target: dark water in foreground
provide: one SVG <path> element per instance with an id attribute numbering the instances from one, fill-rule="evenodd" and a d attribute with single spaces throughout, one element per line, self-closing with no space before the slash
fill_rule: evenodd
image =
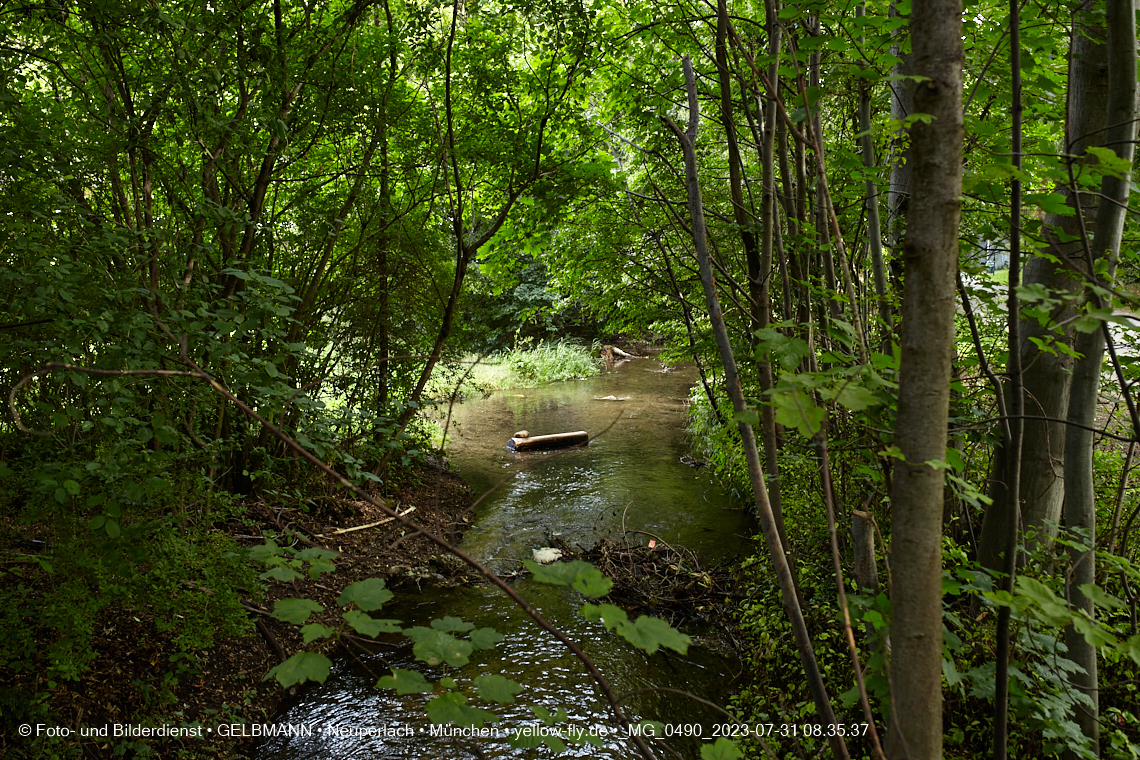
<path id="1" fill-rule="evenodd" d="M 706 473 L 683 465 L 685 401 L 696 373 L 684 368 L 663 374 L 656 360 L 631 360 L 607 375 L 532 389 L 513 390 L 457 406 L 453 412 L 450 449 L 452 464 L 479 495 L 517 467 L 543 455 L 509 453 L 504 445 L 513 432 L 526 428 L 532 435 L 577 430 L 597 434 L 617 419 L 613 427 L 583 451 L 572 451 L 535 465 L 498 489 L 480 505 L 462 547 L 500 572 L 511 571 L 554 535 L 569 544 L 591 545 L 599 535 L 636 529 L 693 549 L 706 561 L 726 560 L 748 549 L 748 520 Z M 529 707 L 564 708 L 570 719 L 559 726 L 599 735 L 603 746 L 573 745 L 563 756 L 602 758 L 632 757 L 635 752 L 623 733 L 601 736 L 611 729 L 598 692 L 578 661 L 499 593 L 489 588 L 471 587 L 401 594 L 384 608 L 383 616 L 401 619 L 405 626 L 428 625 L 431 619 L 449 615 L 498 630 L 506 638 L 494 649 L 474 652 L 470 664 L 446 673 L 417 664 L 402 637 L 392 637 L 375 655 L 341 659 L 324 686 L 307 691 L 277 718 L 281 723 L 309 727 L 311 735 L 266 740 L 256 756 L 262 760 L 325 758 L 432 758 L 555 757 L 550 748 L 516 749 L 506 743 L 506 733 L 541 725 Z M 584 599 L 571 591 L 522 580 L 515 588 L 593 657 L 618 694 L 658 687 L 686 690 L 715 701 L 724 701 L 741 665 L 719 653 L 715 631 L 686 630 L 697 640 L 685 656 L 664 650 L 650 657 L 576 613 Z M 421 670 L 429 680 L 451 675 L 471 697 L 470 705 L 492 710 L 502 720 L 487 726 L 490 736 L 445 735 L 427 719 L 423 706 L 432 695 L 396 696 L 393 690 L 378 690 L 375 675 L 387 675 L 390 667 Z M 673 731 L 709 734 L 719 715 L 694 701 L 665 691 L 633 694 L 623 703 L 632 716 L 663 721 Z M 499 705 L 475 699 L 471 679 L 495 672 L 525 685 L 514 704 Z M 698 757 L 698 746 L 692 739 L 669 741 L 685 757 Z M 650 537 L 634 533 L 629 540 L 645 543 Z M 626 400 L 600 400 L 609 395 Z"/>

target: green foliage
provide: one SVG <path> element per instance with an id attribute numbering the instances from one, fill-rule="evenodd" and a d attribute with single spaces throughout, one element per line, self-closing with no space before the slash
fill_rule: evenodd
<path id="1" fill-rule="evenodd" d="M 457 390 L 461 396 L 510 388 L 533 387 L 547 383 L 593 376 L 601 370 L 601 363 L 592 350 L 570 340 L 542 341 L 533 346 L 522 344 L 510 351 L 491 355 L 483 358 L 470 354 L 461 362 L 451 365 L 440 365 L 431 379 L 430 389 L 435 396 L 449 396 L 456 390 L 456 383 L 461 382 Z"/>
<path id="2" fill-rule="evenodd" d="M 324 683 L 330 672 L 332 664 L 331 660 L 322 654 L 314 652 L 300 652 L 293 655 L 285 661 L 274 667 L 265 675 L 264 679 L 275 678 L 282 687 L 287 688 L 308 681 Z"/>
<path id="3" fill-rule="evenodd" d="M 325 610 L 323 606 L 309 599 L 288 598 L 277 600 L 272 616 L 276 619 L 302 626 L 313 612 L 319 613 Z"/>
<path id="4" fill-rule="evenodd" d="M 430 700 L 427 704 L 426 708 L 429 719 L 434 723 L 451 723 L 458 726 L 473 727 L 478 728 L 483 726 L 485 722 L 499 722 L 498 716 L 486 710 L 466 705 L 467 698 L 464 694 L 457 692 L 451 692 Z"/>
<path id="5" fill-rule="evenodd" d="M 467 664 L 469 656 L 474 648 L 471 642 L 458 639 L 451 635 L 439 630 L 417 626 L 403 630 L 404 634 L 415 642 L 413 651 L 416 658 L 430 666 L 445 664 L 457 667 Z"/>
<path id="6" fill-rule="evenodd" d="M 661 619 L 641 615 L 635 622 L 630 622 L 625 611 L 618 607 L 608 604 L 599 605 L 585 604 L 580 613 L 588 620 L 603 622 L 607 630 L 615 631 L 636 647 L 651 655 L 663 646 L 674 650 L 685 655 L 692 638 L 681 633 Z"/>
<path id="7" fill-rule="evenodd" d="M 378 578 L 371 578 L 348 585 L 337 600 L 338 605 L 343 606 L 354 604 L 361 610 L 368 612 L 378 609 L 393 598 L 393 593 L 385 587 L 385 580 Z"/>
<path id="8" fill-rule="evenodd" d="M 701 760 L 737 760 L 745 756 L 736 746 L 732 741 L 724 737 L 718 737 L 715 742 L 707 744 L 703 744 L 701 748 Z"/>
<path id="9" fill-rule="evenodd" d="M 522 686 L 511 680 L 496 674 L 475 677 L 474 684 L 478 691 L 481 698 L 503 704 L 513 703 L 515 700 L 514 696 L 523 690 Z"/>
<path id="10" fill-rule="evenodd" d="M 552 585 L 569 586 L 587 596 L 596 598 L 606 596 L 614 583 L 589 563 L 579 560 L 552 563 L 545 566 L 528 560 L 523 564 L 532 574 L 536 581 Z"/>
<path id="11" fill-rule="evenodd" d="M 433 688 L 432 684 L 428 683 L 420 672 L 393 668 L 391 676 L 385 676 L 380 678 L 377 683 L 377 688 L 394 688 L 398 694 L 403 695 L 417 693 L 431 692 Z"/>
<path id="12" fill-rule="evenodd" d="M 280 582 L 288 582 L 302 578 L 302 572 L 307 564 L 307 575 L 311 580 L 315 580 L 325 573 L 336 570 L 332 560 L 339 556 L 336 552 L 315 547 L 299 550 L 289 546 L 279 546 L 274 539 L 270 538 L 262 544 L 249 548 L 250 559 L 264 564 L 270 568 L 260 575 L 263 580 L 272 580 Z"/>

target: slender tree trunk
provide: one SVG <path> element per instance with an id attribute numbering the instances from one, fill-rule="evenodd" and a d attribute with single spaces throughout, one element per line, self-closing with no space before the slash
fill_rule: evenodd
<path id="1" fill-rule="evenodd" d="M 899 391 L 896 442 L 903 458 L 896 462 L 892 486 L 892 534 L 891 541 L 892 604 L 891 717 L 887 755 L 894 760 L 929 760 L 942 757 L 941 683 L 942 612 L 941 601 L 941 547 L 943 472 L 924 463 L 945 459 L 953 346 L 964 123 L 962 111 L 962 69 L 964 60 L 960 0 L 930 0 L 914 4 L 910 20 L 914 71 L 927 79 L 915 90 L 915 108 L 934 117 L 930 123 L 912 126 L 913 189 L 903 246 L 904 284 Z"/>
<path id="2" fill-rule="evenodd" d="M 695 77 L 690 59 L 686 56 L 683 61 L 688 98 L 689 116 L 688 130 L 684 131 L 666 117 L 666 123 L 678 138 L 684 153 L 691 228 L 703 287 L 709 311 L 710 320 L 724 369 L 726 386 L 737 414 L 746 412 L 746 404 L 740 384 L 735 361 L 720 306 L 709 256 L 702 201 L 697 174 L 695 145 L 699 120 L 699 108 Z M 835 716 L 816 660 L 799 601 L 795 581 L 776 527 L 761 468 L 758 449 L 751 424 L 740 420 L 738 427 L 743 443 L 754 493 L 757 514 L 781 589 L 782 603 L 791 623 L 795 640 L 818 714 L 825 725 L 835 722 Z M 842 736 L 827 737 L 836 758 L 849 758 Z"/>
<path id="3" fill-rule="evenodd" d="M 1004 445 L 1008 476 L 1006 489 L 1008 505 L 1004 533 L 1002 590 L 1012 595 L 1016 571 L 1016 547 L 1018 542 L 1021 507 L 1020 482 L 1024 421 L 1023 373 L 1019 346 L 1020 320 L 1019 288 L 1021 268 L 1021 221 L 1022 204 L 1020 179 L 1015 174 L 1010 183 L 1011 208 L 1009 236 L 1010 242 L 1007 299 L 1008 352 L 1007 371 L 1011 402 L 1008 406 L 1012 419 L 1004 420 Z M 1006 760 L 1008 747 L 1009 663 L 1011 644 L 1011 608 L 1003 605 L 998 612 L 996 631 L 995 710 L 993 745 L 993 760 Z M 1018 173 L 1022 168 L 1022 86 L 1020 56 L 1020 0 L 1010 0 L 1009 24 L 1011 67 L 1011 142 L 1012 165 Z"/>
<path id="4" fill-rule="evenodd" d="M 766 328 L 770 320 L 770 277 L 772 254 L 772 227 L 774 195 L 771 142 L 768 138 L 774 118 L 775 103 L 771 102 L 772 120 L 765 115 L 763 145 L 761 149 L 763 163 L 763 188 L 761 218 L 762 235 L 758 245 L 750 212 L 744 207 L 739 146 L 735 126 L 730 73 L 727 57 L 727 42 L 729 20 L 726 0 L 718 0 L 717 26 L 715 55 L 720 89 L 721 116 L 725 132 L 729 166 L 729 180 L 734 219 L 746 254 L 751 317 L 750 337 L 755 330 Z M 772 508 L 782 543 L 787 552 L 788 545 L 780 501 L 777 442 L 774 409 L 764 405 L 761 409 L 766 474 Z M 762 394 L 774 386 L 770 361 L 758 360 L 757 367 L 759 384 Z M 779 36 L 777 31 L 775 39 L 778 52 Z M 775 13 L 769 9 L 768 16 L 774 19 Z M 774 65 L 768 73 L 772 77 Z"/>
<path id="5" fill-rule="evenodd" d="M 1070 547 L 1071 570 L 1066 588 L 1071 605 L 1092 615 L 1095 608 L 1079 587 L 1095 582 L 1096 512 L 1093 472 L 1093 431 L 1071 424 L 1066 429 L 1064 465 L 1065 490 L 1063 512 L 1065 529 L 1084 533 L 1073 537 L 1086 548 Z M 1134 157 L 1138 115 L 1137 50 L 1134 0 L 1106 0 L 1106 17 L 1109 88 L 1105 145 L 1131 165 Z M 1090 274 L 1093 280 L 1111 286 L 1120 248 L 1129 195 L 1131 173 L 1120 176 L 1105 175 L 1100 186 L 1103 199 L 1099 206 L 1086 271 L 1092 273 L 1103 263 L 1103 275 Z M 1077 334 L 1076 349 L 1081 355 L 1074 368 L 1067 420 L 1088 427 L 1095 427 L 1100 378 L 1105 348 L 1104 333 L 1099 329 Z M 1069 658 L 1084 668 L 1084 673 L 1074 672 L 1070 679 L 1091 698 L 1091 706 L 1077 705 L 1077 720 L 1094 753 L 1099 753 L 1098 678 L 1096 648 L 1071 626 L 1065 631 Z M 1101 297 L 1090 291 L 1088 300 L 1091 306 L 1102 307 Z"/>
<path id="6" fill-rule="evenodd" d="M 774 89 L 766 103 L 762 135 L 761 159 L 762 165 L 762 225 L 760 271 L 762 281 L 759 295 L 758 328 L 767 328 L 770 321 L 770 290 L 773 250 L 778 222 L 774 157 L 775 131 L 779 78 L 778 74 L 780 43 L 780 29 L 775 0 L 767 0 L 765 6 L 770 55 L 774 58 L 769 65 L 768 78 Z M 786 552 L 790 550 L 784 524 L 781 501 L 781 486 L 778 463 L 779 449 L 774 407 L 765 405 L 760 408 L 764 442 L 766 474 L 769 480 L 769 494 L 781 539 Z M 775 386 L 771 361 L 762 361 L 759 368 L 761 393 L 767 393 Z"/>
<path id="7" fill-rule="evenodd" d="M 896 135 L 891 147 L 891 172 L 887 203 L 889 244 L 894 248 L 902 236 L 903 223 L 907 214 L 911 185 L 910 143 L 904 132 Z M 894 68 L 892 72 L 897 78 L 889 83 L 891 94 L 891 118 L 901 121 L 914 112 L 914 93 L 915 83 L 907 77 L 913 74 L 910 54 L 903 55 L 900 44 L 893 44 L 890 51 L 901 60 Z M 896 6 L 892 1 L 889 10 L 889 16 L 899 16 Z"/>
<path id="8" fill-rule="evenodd" d="M 884 353 L 889 353 L 892 317 L 890 305 L 887 299 L 887 282 L 884 262 L 879 209 L 878 186 L 869 175 L 865 181 L 865 205 L 867 220 L 867 236 L 875 290 L 878 303 L 878 313 L 882 338 L 881 347 Z M 861 80 L 860 85 L 859 117 L 860 143 L 864 168 L 870 171 L 876 167 L 873 137 L 871 133 L 871 94 L 869 81 Z M 865 3 L 856 7 L 857 18 L 865 15 Z"/>

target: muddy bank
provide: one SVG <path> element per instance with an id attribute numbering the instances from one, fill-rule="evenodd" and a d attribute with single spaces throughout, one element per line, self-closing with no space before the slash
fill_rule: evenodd
<path id="1" fill-rule="evenodd" d="M 56 726 L 99 726 L 118 723 L 184 726 L 270 721 L 286 693 L 273 681 L 262 681 L 264 674 L 282 658 L 306 648 L 296 627 L 268 617 L 277 598 L 308 597 L 325 606 L 325 622 L 335 626 L 339 618 L 336 600 L 346 585 L 370 577 L 382 577 L 394 590 L 456 585 L 472 581 L 467 569 L 421 535 L 410 534 L 395 521 L 337 535 L 335 531 L 382 520 L 384 515 L 370 505 L 342 498 L 342 492 L 311 496 L 307 513 L 258 499 L 247 502 L 244 515 L 225 529 L 243 548 L 263 543 L 263 530 L 278 534 L 277 543 L 303 548 L 310 542 L 339 552 L 335 572 L 289 583 L 268 582 L 263 592 L 251 588 L 242 601 L 250 613 L 251 625 L 247 635 L 218 640 L 210 648 L 181 655 L 171 631 L 160 631 L 149 611 L 115 604 L 97 613 L 92 641 L 95 657 L 76 681 L 50 682 L 37 670 L 16 672 L 0 662 L 0 694 L 24 695 L 43 700 L 44 719 Z M 380 495 L 400 512 L 416 507 L 408 516 L 428 530 L 458 540 L 469 521 L 470 489 L 455 474 L 426 466 L 400 475 Z M 158 758 L 240 756 L 249 746 L 213 733 L 201 738 L 149 740 Z M 57 743 L 53 750 L 64 756 L 107 756 L 122 739 L 72 736 Z M 9 564 L 0 578 L 0 593 L 21 584 L 35 591 L 51 581 L 34 563 Z M 7 757 L 39 757 L 46 748 L 23 740 L 14 725 L 0 734 L 0 755 Z M 187 593 L 213 594 L 213 590 L 186 580 Z M 36 628 L 36 641 L 51 642 L 55 632 Z M 28 526 L 5 525 L 2 532 L 11 535 L 30 530 Z M 326 644 L 329 656 L 337 656 L 344 644 Z M 13 713 L 6 697 L 0 703 L 5 719 Z"/>

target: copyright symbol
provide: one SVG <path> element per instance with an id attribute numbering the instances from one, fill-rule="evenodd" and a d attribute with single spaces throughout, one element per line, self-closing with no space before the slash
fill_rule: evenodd
<path id="1" fill-rule="evenodd" d="M 19 726 L 18 732 L 20 736 L 25 737 L 30 736 L 32 732 L 32 726 L 29 724 L 23 724 Z"/>

